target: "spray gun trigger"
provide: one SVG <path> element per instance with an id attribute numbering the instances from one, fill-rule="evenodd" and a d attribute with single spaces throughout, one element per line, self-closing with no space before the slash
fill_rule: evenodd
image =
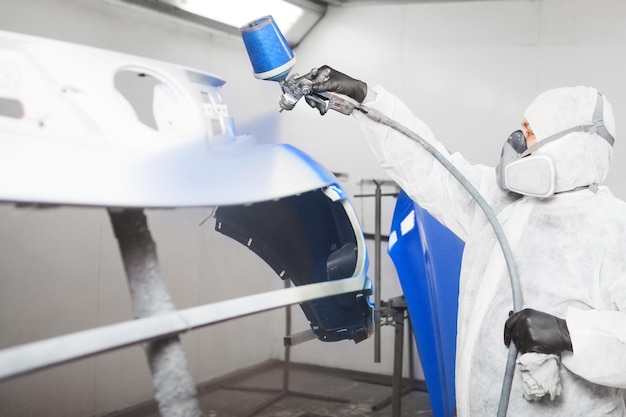
<path id="1" fill-rule="evenodd" d="M 305 100 L 310 107 L 315 108 L 319 111 L 320 115 L 325 115 L 328 110 L 328 101 L 324 99 L 324 97 L 318 94 L 310 94 L 305 96 L 304 95 Z"/>

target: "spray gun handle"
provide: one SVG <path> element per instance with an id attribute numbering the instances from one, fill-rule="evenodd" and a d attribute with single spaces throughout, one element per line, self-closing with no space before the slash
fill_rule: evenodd
<path id="1" fill-rule="evenodd" d="M 313 108 L 317 108 L 321 115 L 325 115 L 328 110 L 333 110 L 346 115 L 351 115 L 355 108 L 358 108 L 360 104 L 356 101 L 346 96 L 333 93 L 326 92 L 324 93 L 316 93 L 304 96 L 306 102 Z"/>
<path id="2" fill-rule="evenodd" d="M 305 96 L 305 99 L 310 106 L 318 109 L 323 116 L 326 113 L 328 109 L 331 109 L 347 115 L 351 114 L 355 108 L 359 106 L 358 102 L 346 96 L 330 92 L 323 92 L 325 93 L 310 94 Z M 313 68 L 305 77 L 312 80 L 312 84 L 328 80 L 331 70 L 329 67 L 321 71 L 317 68 Z M 322 103 L 322 101 L 326 101 L 326 103 Z"/>
<path id="3" fill-rule="evenodd" d="M 326 93 L 328 96 L 328 107 L 331 109 L 346 115 L 350 115 L 354 110 L 360 106 L 360 103 L 347 96 L 333 93 Z"/>

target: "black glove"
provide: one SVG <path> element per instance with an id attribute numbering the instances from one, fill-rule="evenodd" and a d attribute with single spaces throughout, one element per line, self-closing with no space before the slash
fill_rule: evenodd
<path id="1" fill-rule="evenodd" d="M 511 341 L 513 341 L 521 353 L 534 352 L 549 354 L 558 354 L 565 350 L 573 351 L 569 332 L 565 320 L 546 313 L 531 309 L 525 309 L 512 315 L 506 320 L 504 331 L 504 342 L 508 347 Z"/>
<path id="2" fill-rule="evenodd" d="M 325 81 L 315 82 L 312 85 L 312 90 L 317 93 L 328 92 L 333 92 L 350 97 L 360 103 L 362 103 L 366 96 L 368 88 L 366 83 L 362 81 L 354 79 L 340 72 L 333 69 L 326 65 L 319 68 L 317 74 L 329 68 L 330 72 L 329 77 Z"/>

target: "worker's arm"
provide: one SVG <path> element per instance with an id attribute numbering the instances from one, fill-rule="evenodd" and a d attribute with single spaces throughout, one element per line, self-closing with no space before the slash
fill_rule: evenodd
<path id="1" fill-rule="evenodd" d="M 610 297 L 602 304 L 602 308 L 588 309 L 569 307 L 565 317 L 570 334 L 573 352 L 563 352 L 562 357 L 562 364 L 576 374 L 591 382 L 602 385 L 626 389 L 626 261 L 622 261 L 624 248 L 617 244 L 615 250 L 616 265 L 607 275 L 597 279 L 599 289 Z M 610 264 L 612 256 L 605 256 L 603 260 L 605 264 Z"/>
<path id="2" fill-rule="evenodd" d="M 360 120 L 366 134 L 366 140 L 384 169 L 403 189 L 408 195 L 462 239 L 465 241 L 478 207 L 470 195 L 447 170 L 429 153 L 418 144 L 391 128 L 374 122 L 362 114 L 355 112 L 356 117 Z M 472 165 L 459 153 L 451 153 L 437 140 L 428 126 L 420 119 L 413 115 L 403 102 L 380 86 L 376 86 L 368 92 L 365 104 L 369 107 L 376 109 L 405 126 L 430 143 L 454 165 L 479 191 L 497 213 L 504 205 L 509 203 L 507 195 L 497 187 L 494 168 L 481 165 Z"/>
<path id="3" fill-rule="evenodd" d="M 582 310 L 569 307 L 566 318 L 572 344 L 573 352 L 562 352 L 562 363 L 571 371 L 591 382 L 602 385 L 626 389 L 626 313 L 619 311 Z"/>
<path id="4" fill-rule="evenodd" d="M 355 116 L 360 119 L 365 130 L 368 142 L 376 157 L 392 179 L 398 183 L 407 194 L 462 239 L 466 239 L 477 206 L 470 195 L 446 169 L 429 153 L 418 144 L 388 126 L 374 122 L 356 110 Z M 332 92 L 347 95 L 355 100 L 379 111 L 415 132 L 430 143 L 459 169 L 464 176 L 479 190 L 496 212 L 505 204 L 509 202 L 510 197 L 496 186 L 495 169 L 480 165 L 471 165 L 458 153 L 450 154 L 446 148 L 436 140 L 432 132 L 424 122 L 413 115 L 400 100 L 379 86 L 371 88 L 364 82 L 346 75 L 327 66 L 321 66 L 319 71 L 328 70 L 328 77 L 312 85 L 315 92 Z"/>
<path id="5" fill-rule="evenodd" d="M 568 308 L 565 318 L 560 318 L 534 309 L 526 309 L 511 315 L 505 323 L 504 332 L 504 342 L 507 346 L 512 340 L 521 353 L 532 352 L 561 355 L 563 365 L 579 376 L 591 382 L 602 385 L 626 389 L 626 270 L 620 273 L 620 278 L 613 280 L 605 279 L 612 284 L 606 291 L 612 295 L 610 303 L 616 310 L 581 309 L 572 307 Z"/>

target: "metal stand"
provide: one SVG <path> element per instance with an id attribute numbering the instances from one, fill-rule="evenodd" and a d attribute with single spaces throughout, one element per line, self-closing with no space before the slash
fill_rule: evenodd
<path id="1" fill-rule="evenodd" d="M 375 343 L 374 362 L 380 362 L 380 329 L 383 323 L 383 319 L 392 319 L 383 324 L 390 324 L 395 327 L 394 342 L 394 363 L 391 381 L 392 392 L 391 396 L 380 401 L 372 406 L 372 411 L 378 411 L 392 404 L 392 417 L 401 417 L 401 398 L 414 390 L 426 391 L 425 382 L 421 381 L 416 382 L 414 378 L 414 364 L 412 347 L 409 351 L 409 382 L 403 386 L 402 376 L 404 336 L 404 319 L 408 318 L 406 301 L 403 295 L 384 302 L 380 299 L 381 277 L 381 244 L 383 240 L 388 241 L 388 236 L 381 235 L 381 224 L 382 196 L 388 196 L 397 197 L 398 193 L 382 193 L 381 186 L 388 185 L 398 186 L 394 181 L 378 180 L 367 180 L 360 183 L 375 185 L 375 194 L 357 194 L 355 197 L 375 197 L 375 234 L 365 234 L 365 238 L 374 239 L 375 249 L 375 313 L 374 317 L 375 323 Z M 409 320 L 409 340 L 413 341 L 412 330 Z M 378 381 L 367 381 L 375 383 L 381 383 Z"/>
<path id="2" fill-rule="evenodd" d="M 258 387 L 232 386 L 221 386 L 225 389 L 253 392 L 276 393 L 273 397 L 262 403 L 247 413 L 244 417 L 252 417 L 279 401 L 288 396 L 292 396 L 330 402 L 345 403 L 349 403 L 350 399 L 346 399 L 291 390 L 289 387 L 290 374 L 289 376 L 290 360 L 290 347 L 317 338 L 312 330 L 299 333 L 295 335 L 291 335 L 291 305 L 285 307 L 286 319 L 286 335 L 284 339 L 284 356 L 283 369 L 282 388 L 277 389 Z M 286 279 L 284 283 L 286 289 L 290 287 L 290 282 Z"/>
<path id="3" fill-rule="evenodd" d="M 414 390 L 426 392 L 425 381 L 416 381 L 414 377 L 414 363 L 413 350 L 409 346 L 409 381 L 403 384 L 402 376 L 403 360 L 404 334 L 404 319 L 409 320 L 408 325 L 409 341 L 413 341 L 412 329 L 408 315 L 406 314 L 407 308 L 406 301 L 404 296 L 389 299 L 383 309 L 384 317 L 390 317 L 395 330 L 394 335 L 394 360 L 393 373 L 391 381 L 392 392 L 391 396 L 379 401 L 372 406 L 372 411 L 378 411 L 392 404 L 392 417 L 400 417 L 401 413 L 401 398 Z"/>
<path id="4" fill-rule="evenodd" d="M 381 245 L 382 236 L 381 231 L 381 206 L 383 193 L 380 188 L 384 185 L 392 185 L 398 187 L 394 181 L 384 180 L 364 180 L 360 184 L 375 184 L 375 194 L 361 194 L 355 195 L 355 198 L 370 197 L 375 197 L 375 231 L 373 236 L 365 233 L 365 238 L 373 238 L 375 242 L 375 256 L 374 263 L 375 267 L 374 280 L 374 294 L 375 298 L 374 309 L 374 363 L 381 363 L 381 341 L 380 337 L 381 313 Z M 386 196 L 397 196 L 397 192 L 390 194 L 383 194 Z"/>
<path id="5" fill-rule="evenodd" d="M 148 229 L 146 217 L 141 209 L 119 211 L 109 210 L 109 214 L 122 256 L 130 290 L 133 309 L 135 319 L 148 317 L 175 311 L 173 304 L 160 271 L 154 242 Z M 144 346 L 149 366 L 152 374 L 154 391 L 161 417 L 196 417 L 203 416 L 197 401 L 195 384 L 188 370 L 187 361 L 178 336 L 176 335 L 148 342 Z"/>

